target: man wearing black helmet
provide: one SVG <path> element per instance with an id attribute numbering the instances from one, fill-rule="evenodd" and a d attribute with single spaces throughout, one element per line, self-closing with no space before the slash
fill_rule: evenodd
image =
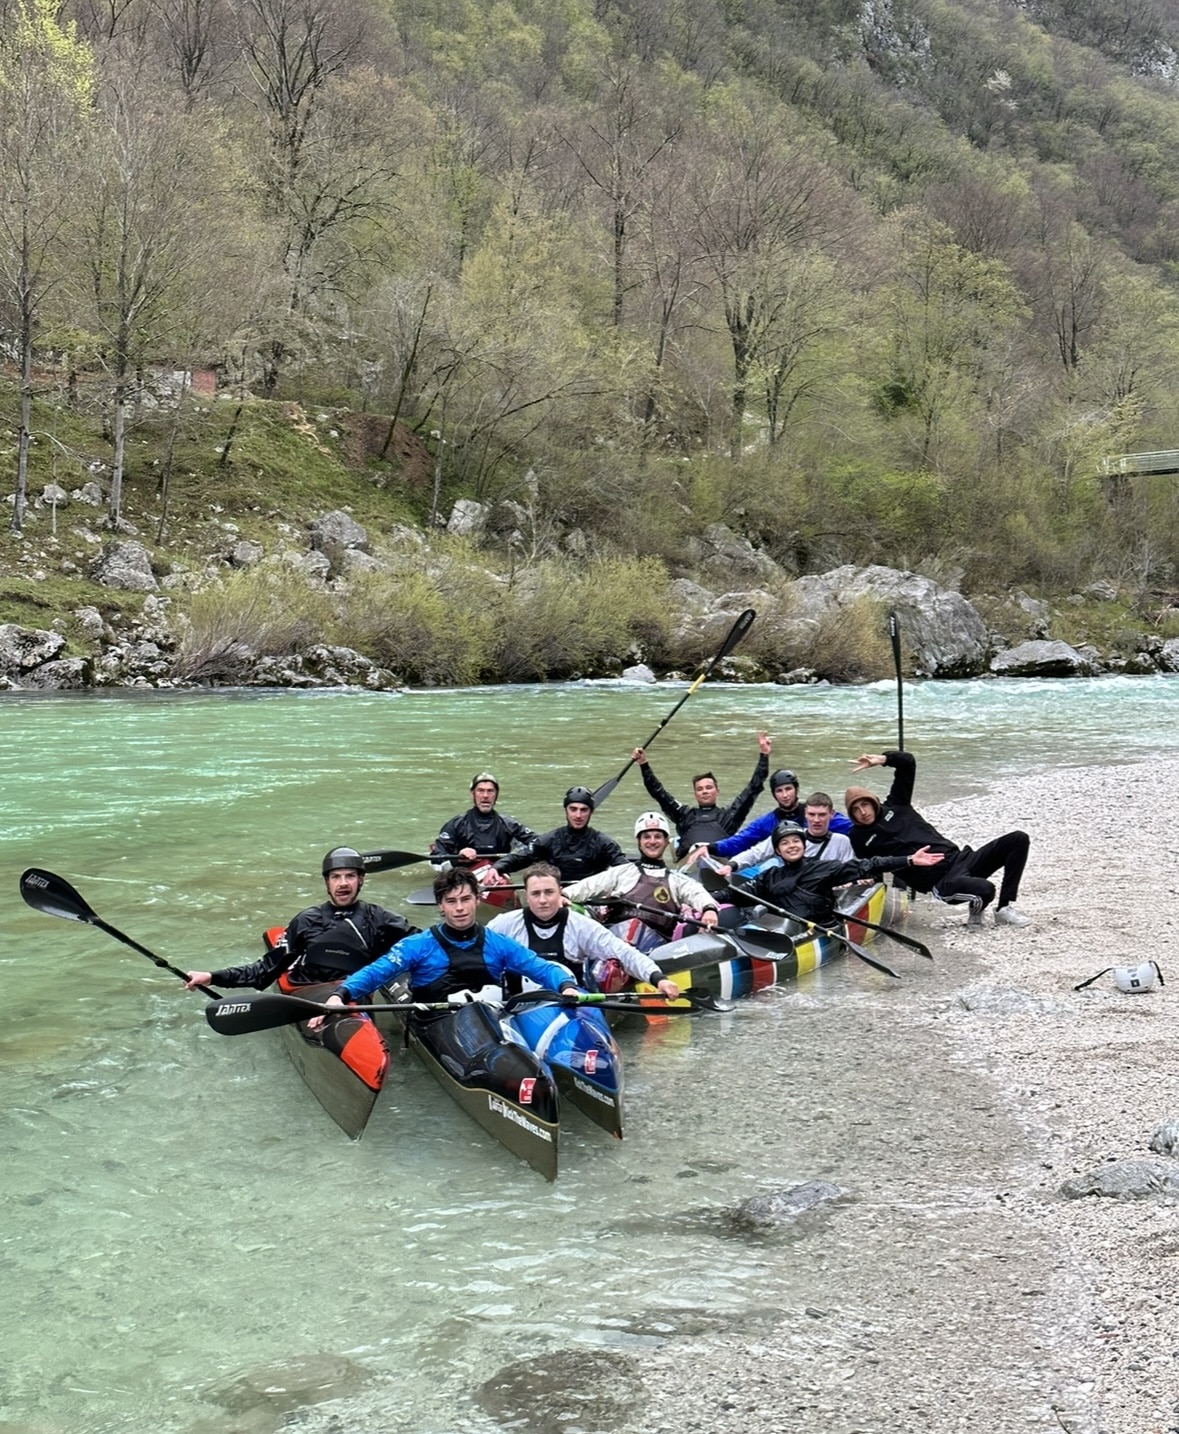
<path id="1" fill-rule="evenodd" d="M 768 812 L 756 818 L 733 836 L 695 848 L 689 854 L 689 862 L 707 855 L 722 861 L 728 861 L 771 836 L 777 824 L 781 822 L 792 823 L 801 828 L 806 825 L 805 808 L 799 800 L 799 778 L 792 770 L 778 769 L 771 775 L 770 783 L 776 806 Z M 841 813 L 833 813 L 830 820 L 830 829 L 837 832 L 848 832 L 853 824 Z"/>
<path id="2" fill-rule="evenodd" d="M 256 962 L 215 971 L 188 971 L 187 988 L 215 984 L 231 987 L 265 988 L 286 972 L 288 985 L 298 986 L 341 981 L 345 976 L 362 968 L 414 930 L 400 915 L 358 898 L 365 879 L 362 859 L 357 849 L 336 846 L 325 856 L 321 867 L 329 899 L 322 904 L 304 909 L 289 923 L 281 940 Z"/>
<path id="3" fill-rule="evenodd" d="M 433 844 L 433 851 L 440 855 L 447 855 L 464 864 L 481 866 L 488 860 L 511 852 L 514 846 L 525 846 L 536 839 L 535 833 L 512 817 L 499 813 L 496 809 L 499 793 L 499 783 L 491 773 L 481 772 L 474 777 L 470 787 L 472 806 L 446 823 Z"/>
<path id="4" fill-rule="evenodd" d="M 626 859 L 618 843 L 590 825 L 594 807 L 594 796 L 586 787 L 574 786 L 564 796 L 565 825 L 537 838 L 524 849 L 496 862 L 493 872 L 501 878 L 537 862 L 546 862 L 558 868 L 563 882 L 577 881 L 610 867 L 624 864 Z"/>
<path id="5" fill-rule="evenodd" d="M 790 821 L 778 821 L 773 832 L 773 846 L 782 864 L 767 867 L 754 879 L 752 890 L 758 897 L 800 919 L 826 925 L 836 918 L 834 888 L 862 879 L 913 867 L 932 867 L 941 863 L 944 857 L 924 846 L 909 854 L 836 861 L 828 861 L 806 856 L 806 832 Z"/>
<path id="6" fill-rule="evenodd" d="M 733 802 L 722 808 L 718 806 L 719 788 L 713 772 L 703 772 L 692 778 L 693 792 L 697 805 L 693 806 L 678 802 L 656 778 L 643 748 L 635 748 L 631 758 L 639 767 L 647 792 L 675 826 L 677 834 L 676 856 L 681 859 L 692 847 L 712 841 L 718 841 L 735 833 L 746 819 L 765 783 L 772 743 L 766 732 L 758 732 L 759 757 L 750 781 Z"/>

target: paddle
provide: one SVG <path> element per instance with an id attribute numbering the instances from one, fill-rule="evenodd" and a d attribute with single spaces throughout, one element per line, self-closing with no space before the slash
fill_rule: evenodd
<path id="1" fill-rule="evenodd" d="M 711 674 L 723 658 L 729 654 L 742 639 L 754 621 L 756 614 L 753 609 L 744 611 L 735 622 L 715 655 L 693 681 L 683 696 L 663 719 L 647 741 L 641 745 L 645 748 L 651 744 L 693 693 Z M 626 764 L 617 776 L 603 784 L 592 793 L 594 806 L 598 808 L 616 787 L 634 763 L 633 757 Z"/>
<path id="2" fill-rule="evenodd" d="M 888 630 L 892 648 L 896 681 L 898 716 L 898 750 L 904 750 L 903 687 L 899 620 L 896 613 L 894 609 L 888 613 Z"/>
<path id="3" fill-rule="evenodd" d="M 292 995 L 264 992 L 212 1002 L 206 1008 L 206 1018 L 211 1028 L 224 1035 L 245 1034 L 298 1023 L 317 1016 L 385 1012 L 407 1015 L 417 1012 L 453 1011 L 460 1008 L 448 1002 L 379 1004 L 356 1006 L 328 1005 Z M 580 993 L 574 998 L 565 998 L 556 992 L 541 990 L 531 991 L 509 998 L 503 1009 L 510 1010 L 522 1005 L 552 1002 L 564 1006 L 591 1006 L 596 1009 L 617 1010 L 640 1014 L 649 1009 L 651 1015 L 688 1014 L 701 1009 L 723 1011 L 729 1009 L 704 991 L 693 989 L 682 993 L 677 1000 L 688 1004 L 675 1004 L 666 998 L 654 995 L 628 1000 L 622 995 L 608 996 L 597 993 Z"/>
<path id="4" fill-rule="evenodd" d="M 853 923 L 875 931 L 901 945 L 905 946 L 932 961 L 934 957 L 928 947 L 919 940 L 886 926 L 871 921 L 859 916 L 851 918 Z M 728 882 L 729 892 L 744 892 L 751 895 L 752 889 L 746 878 L 735 872 Z M 753 903 L 736 901 L 736 905 L 748 905 Z"/>
<path id="5" fill-rule="evenodd" d="M 735 903 L 739 905 L 759 905 L 788 919 L 797 921 L 809 929 L 825 934 L 838 941 L 867 964 L 893 978 L 899 979 L 898 973 L 866 952 L 863 948 L 835 928 L 821 924 L 800 916 L 770 902 L 746 889 L 732 887 Z"/>
<path id="6" fill-rule="evenodd" d="M 708 931 L 722 943 L 736 948 L 741 955 L 764 960 L 756 951 L 786 956 L 794 953 L 794 939 L 785 933 L 759 933 L 755 936 L 747 934 L 739 936 L 733 931 L 721 929 L 694 918 L 680 917 L 681 922 Z M 608 899 L 602 903 L 591 901 L 591 905 L 602 904 L 640 913 L 665 917 L 668 913 L 662 909 L 628 901 L 622 897 Z M 657 947 L 649 953 L 657 961 L 659 948 Z"/>
<path id="7" fill-rule="evenodd" d="M 22 874 L 19 885 L 22 897 L 31 907 L 46 914 L 93 925 L 150 960 L 158 967 L 168 971 L 183 981 L 188 982 L 187 974 L 98 917 L 81 895 L 68 881 L 50 872 L 31 867 Z M 198 987 L 216 1000 L 221 1000 L 219 993 L 206 986 Z"/>
<path id="8" fill-rule="evenodd" d="M 393 870 L 409 865 L 427 863 L 439 863 L 456 860 L 454 854 L 448 853 L 422 854 L 396 850 L 378 850 L 360 853 L 365 872 Z M 493 861 L 507 854 L 496 853 L 480 857 L 480 860 Z M 430 901 L 432 905 L 434 899 L 431 894 Z"/>

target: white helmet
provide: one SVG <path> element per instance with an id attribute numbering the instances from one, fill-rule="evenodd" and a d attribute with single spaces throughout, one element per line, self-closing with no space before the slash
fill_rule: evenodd
<path id="1" fill-rule="evenodd" d="M 640 815 L 636 821 L 634 829 L 634 835 L 636 839 L 645 831 L 659 830 L 670 840 L 673 832 L 667 819 L 660 811 L 649 811 Z"/>
<path id="2" fill-rule="evenodd" d="M 1125 993 L 1144 993 L 1154 989 L 1163 982 L 1161 972 L 1156 961 L 1145 961 L 1134 967 L 1125 967 L 1121 966 L 1113 968 L 1114 981 L 1119 990 Z"/>

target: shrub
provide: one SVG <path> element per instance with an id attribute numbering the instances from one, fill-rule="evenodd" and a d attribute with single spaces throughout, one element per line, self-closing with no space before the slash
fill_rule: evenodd
<path id="1" fill-rule="evenodd" d="M 887 634 L 885 604 L 871 597 L 862 597 L 845 606 L 837 607 L 824 616 L 805 656 L 805 664 L 813 668 L 819 676 L 835 683 L 851 683 L 881 680 L 893 673 L 891 648 Z"/>
<path id="2" fill-rule="evenodd" d="M 192 596 L 185 609 L 185 627 L 174 662 L 174 675 L 189 682 L 232 683 L 244 679 L 257 655 L 288 656 L 324 639 L 334 620 L 329 594 L 309 588 L 303 576 L 269 569 L 255 569 L 234 574 Z"/>

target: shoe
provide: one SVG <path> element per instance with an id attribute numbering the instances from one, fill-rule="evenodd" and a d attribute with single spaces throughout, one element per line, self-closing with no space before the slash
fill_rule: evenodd
<path id="1" fill-rule="evenodd" d="M 983 902 L 978 898 L 972 898 L 969 903 L 969 911 L 967 923 L 967 928 L 975 928 L 983 926 Z"/>
<path id="2" fill-rule="evenodd" d="M 997 909 L 994 918 L 996 925 L 1007 925 L 1021 927 L 1031 924 L 1032 918 L 1022 913 L 1013 905 L 1007 905 Z"/>

